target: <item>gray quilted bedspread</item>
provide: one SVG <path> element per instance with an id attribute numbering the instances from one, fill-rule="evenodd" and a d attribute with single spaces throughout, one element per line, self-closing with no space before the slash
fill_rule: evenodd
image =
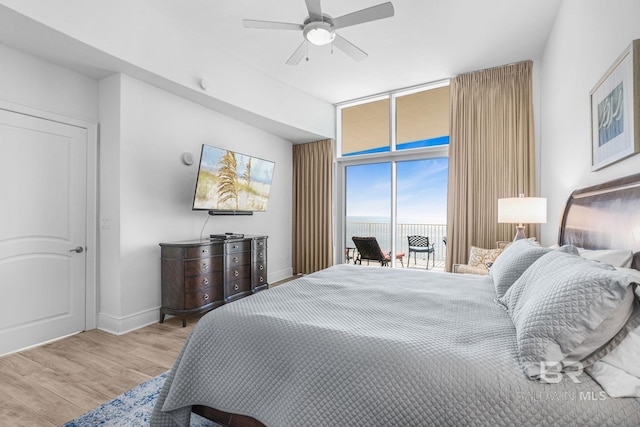
<path id="1" fill-rule="evenodd" d="M 616 399 L 608 397 L 587 374 L 580 375 L 576 384 L 568 376 L 556 384 L 545 384 L 527 379 L 518 359 L 514 326 L 507 312 L 494 302 L 495 292 L 490 277 L 347 265 L 338 265 L 215 309 L 200 320 L 187 341 L 162 390 L 152 416 L 151 426 L 188 426 L 191 404 L 201 404 L 228 412 L 251 416 L 269 426 L 545 426 L 550 425 L 601 426 L 640 426 L 640 399 Z"/>

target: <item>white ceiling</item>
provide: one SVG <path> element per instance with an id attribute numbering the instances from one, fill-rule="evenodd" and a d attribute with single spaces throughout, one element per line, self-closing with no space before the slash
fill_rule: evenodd
<path id="1" fill-rule="evenodd" d="M 358 62 L 337 49 L 332 53 L 331 46 L 309 46 L 308 60 L 292 67 L 284 63 L 303 40 L 302 31 L 246 29 L 242 24 L 243 19 L 302 23 L 308 14 L 304 0 L 64 0 L 65 8 L 49 0 L 0 0 L 0 42 L 98 79 L 115 72 L 122 72 L 166 89 L 295 142 L 306 142 L 331 135 L 330 131 L 319 131 L 306 123 L 299 126 L 253 109 L 242 94 L 248 73 L 241 72 L 242 77 L 217 81 L 237 80 L 229 90 L 236 94 L 245 105 L 229 103 L 210 91 L 205 97 L 196 85 L 161 77 L 155 70 L 170 70 L 172 75 L 185 76 L 206 62 L 227 69 L 227 75 L 243 68 L 252 70 L 256 85 L 264 84 L 255 76 L 265 76 L 264 85 L 277 80 L 283 84 L 278 90 L 291 86 L 329 105 L 389 91 L 437 81 L 468 72 L 529 59 L 535 60 L 540 58 L 563 0 L 391 0 L 396 11 L 393 17 L 340 29 L 337 33 L 369 54 L 368 58 Z M 321 0 L 322 11 L 334 18 L 382 3 L 386 0 Z M 65 31 L 82 35 L 78 40 L 66 35 Z M 49 22 L 63 31 L 49 28 Z"/>
<path id="2" fill-rule="evenodd" d="M 148 3 L 162 13 L 172 16 L 196 37 L 201 37 L 262 72 L 330 103 L 336 103 L 382 92 L 439 80 L 462 73 L 524 60 L 538 58 L 541 54 L 561 4 L 560 0 L 392 0 L 395 11 L 394 17 L 341 29 L 339 34 L 369 54 L 361 63 L 355 61 L 336 48 L 332 55 L 330 46 L 309 46 L 309 61 L 303 60 L 298 66 L 288 66 L 285 62 L 302 41 L 302 33 L 296 31 L 247 29 L 242 26 L 242 18 L 302 23 L 308 15 L 304 0 L 238 0 L 223 2 L 211 0 L 153 0 Z M 378 4 L 385 0 L 321 0 L 322 12 L 336 17 Z"/>

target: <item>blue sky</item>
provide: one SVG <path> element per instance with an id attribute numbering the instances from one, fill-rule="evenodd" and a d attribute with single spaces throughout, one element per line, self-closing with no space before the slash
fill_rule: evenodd
<path id="1" fill-rule="evenodd" d="M 448 169 L 448 158 L 443 158 L 434 159 L 398 162 L 397 167 L 397 209 L 398 223 L 445 224 L 446 220 Z M 377 163 L 375 164 L 352 166 L 347 167 L 347 189 L 346 193 L 347 205 L 347 216 L 389 217 L 391 198 L 391 163 Z"/>

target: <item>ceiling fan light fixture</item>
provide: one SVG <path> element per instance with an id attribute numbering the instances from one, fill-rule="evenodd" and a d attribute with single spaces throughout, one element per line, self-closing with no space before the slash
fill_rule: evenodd
<path id="1" fill-rule="evenodd" d="M 327 44 L 332 43 L 336 36 L 335 32 L 330 24 L 326 22 L 311 22 L 304 27 L 303 34 L 306 40 L 313 44 L 318 46 L 322 46 Z"/>
<path id="2" fill-rule="evenodd" d="M 309 13 L 305 20 L 300 24 L 281 22 L 244 19 L 242 24 L 247 28 L 303 31 L 303 40 L 286 62 L 287 65 L 297 65 L 305 56 L 309 43 L 319 46 L 331 44 L 333 54 L 333 46 L 357 61 L 364 60 L 368 54 L 339 35 L 335 31 L 348 27 L 394 16 L 394 9 L 391 1 L 343 15 L 336 18 L 322 12 L 321 0 L 305 0 L 306 6 Z"/>

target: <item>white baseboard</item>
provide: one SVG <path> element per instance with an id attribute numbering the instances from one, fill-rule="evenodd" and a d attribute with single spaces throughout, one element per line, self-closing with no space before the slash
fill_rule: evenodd
<path id="1" fill-rule="evenodd" d="M 98 313 L 97 329 L 116 335 L 121 335 L 158 322 L 159 320 L 159 307 L 147 310 L 123 317 L 116 317 L 102 313 Z M 287 268 L 279 271 L 269 273 L 268 278 L 271 283 L 290 278 L 293 274 L 293 268 Z"/>
<path id="2" fill-rule="evenodd" d="M 149 325 L 155 323 L 159 322 L 159 307 L 158 307 L 120 318 L 100 313 L 98 316 L 98 322 L 97 329 L 116 335 L 121 335 Z"/>
<path id="3" fill-rule="evenodd" d="M 293 274 L 293 269 L 294 268 L 290 267 L 276 272 L 269 272 L 268 275 L 269 283 L 272 283 L 289 278 L 294 275 Z"/>

